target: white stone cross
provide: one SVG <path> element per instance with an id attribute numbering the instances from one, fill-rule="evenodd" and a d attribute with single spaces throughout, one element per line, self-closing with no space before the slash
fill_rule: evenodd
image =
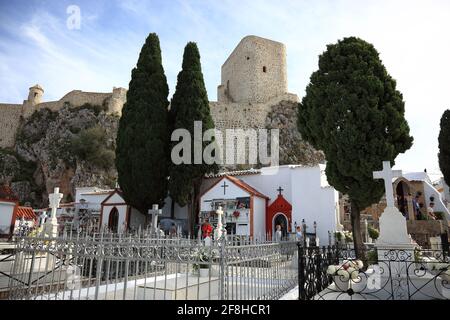
<path id="1" fill-rule="evenodd" d="M 395 205 L 394 199 L 392 182 L 393 178 L 401 177 L 402 175 L 402 171 L 400 170 L 392 170 L 390 165 L 390 161 L 383 161 L 383 170 L 381 171 L 377 171 L 373 172 L 373 178 L 376 179 L 383 179 L 384 181 L 386 193 L 386 197 L 387 207 L 394 207 Z"/>
<path id="2" fill-rule="evenodd" d="M 57 210 L 59 207 L 59 205 L 63 197 L 63 193 L 59 193 L 59 188 L 57 187 L 54 188 L 54 193 L 50 194 L 49 195 L 49 205 L 51 209 L 51 219 L 56 219 L 56 216 Z"/>
<path id="3" fill-rule="evenodd" d="M 155 203 L 152 207 L 152 209 L 148 210 L 148 214 L 151 214 L 152 216 L 152 228 L 155 233 L 157 233 L 157 224 L 158 216 L 162 215 L 162 210 L 157 208 L 159 208 L 160 207 L 156 204 Z"/>
<path id="4" fill-rule="evenodd" d="M 217 233 L 217 238 L 216 240 L 221 238 L 222 236 L 222 231 L 223 227 L 222 220 L 223 211 L 221 206 L 219 206 L 216 212 L 217 216 L 218 216 Z"/>

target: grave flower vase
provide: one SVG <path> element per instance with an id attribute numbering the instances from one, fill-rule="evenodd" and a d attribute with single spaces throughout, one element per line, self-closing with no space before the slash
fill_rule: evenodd
<path id="1" fill-rule="evenodd" d="M 350 287 L 354 292 L 359 293 L 363 291 L 367 288 L 367 276 L 364 274 L 359 274 L 358 277 L 357 277 L 350 282 Z"/>
<path id="2" fill-rule="evenodd" d="M 203 265 L 205 266 L 200 266 L 199 271 L 199 276 L 202 278 L 208 278 L 210 273 L 210 270 L 208 265 Z"/>
<path id="3" fill-rule="evenodd" d="M 348 290 L 349 286 L 349 281 L 350 281 L 348 277 L 341 276 L 337 275 L 336 274 L 333 278 L 335 285 L 337 291 L 342 291 L 344 292 Z"/>
<path id="4" fill-rule="evenodd" d="M 445 282 L 446 280 L 446 283 L 450 284 L 450 275 L 445 272 L 444 272 L 440 274 L 440 276 Z"/>

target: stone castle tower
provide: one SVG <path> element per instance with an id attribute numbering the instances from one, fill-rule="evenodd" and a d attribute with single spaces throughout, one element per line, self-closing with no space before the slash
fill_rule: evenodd
<path id="1" fill-rule="evenodd" d="M 222 66 L 221 83 L 218 87 L 218 102 L 210 102 L 211 114 L 217 130 L 224 134 L 227 129 L 280 129 L 280 164 L 295 164 L 314 165 L 324 160 L 323 154 L 315 150 L 307 143 L 303 141 L 297 128 L 298 96 L 288 92 L 286 47 L 282 43 L 255 36 L 248 36 L 243 38 Z M 257 144 L 248 142 L 246 146 L 246 151 L 257 151 Z M 235 166 L 225 165 L 226 169 L 248 168 L 253 165 L 239 165 Z M 235 160 L 237 160 L 237 148 L 235 143 Z M 224 141 L 225 149 L 229 148 Z"/>
<path id="2" fill-rule="evenodd" d="M 270 40 L 254 36 L 248 36 L 243 38 L 235 49 L 231 54 L 222 67 L 221 78 L 222 84 L 218 86 L 218 102 L 223 103 L 250 103 L 254 104 L 263 103 L 287 93 L 287 80 L 286 49 L 284 44 Z"/>
<path id="3" fill-rule="evenodd" d="M 29 92 L 28 99 L 23 103 L 27 103 L 30 106 L 34 106 L 41 103 L 41 102 L 44 92 L 43 88 L 40 85 L 36 84 L 36 85 L 30 88 L 29 87 Z"/>

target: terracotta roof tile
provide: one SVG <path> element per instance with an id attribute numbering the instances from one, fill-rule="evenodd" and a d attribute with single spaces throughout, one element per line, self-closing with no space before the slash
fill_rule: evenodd
<path id="1" fill-rule="evenodd" d="M 259 197 L 268 199 L 270 198 L 261 193 L 251 186 L 243 181 L 235 177 L 231 176 L 225 176 L 227 179 L 236 184 L 236 185 L 250 193 L 250 194 L 255 195 Z"/>
<path id="2" fill-rule="evenodd" d="M 25 220 L 36 220 L 37 218 L 32 208 L 28 207 L 23 207 L 19 206 L 17 212 L 16 218 L 20 220 L 23 216 Z"/>

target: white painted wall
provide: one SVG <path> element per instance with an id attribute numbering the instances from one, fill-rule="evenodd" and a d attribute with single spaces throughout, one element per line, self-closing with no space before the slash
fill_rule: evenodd
<path id="1" fill-rule="evenodd" d="M 265 221 L 266 205 L 266 201 L 264 198 L 256 197 L 255 195 L 254 200 L 254 208 L 253 213 L 254 217 L 253 221 L 254 225 L 253 229 L 254 231 L 253 236 L 256 238 L 262 238 L 265 236 L 266 230 Z"/>
<path id="2" fill-rule="evenodd" d="M 211 202 L 206 202 L 207 200 L 220 199 L 235 199 L 239 197 L 250 197 L 249 193 L 243 190 L 232 182 L 227 179 L 222 181 L 204 194 L 201 198 L 201 211 L 211 211 Z M 225 180 L 228 186 L 226 189 L 226 193 L 224 196 L 224 190 L 221 186 Z"/>
<path id="3" fill-rule="evenodd" d="M 338 192 L 333 188 L 329 187 L 325 177 L 321 173 L 324 169 L 324 165 L 311 167 L 291 166 L 280 166 L 277 171 L 270 170 L 277 173 L 273 175 L 245 175 L 236 177 L 242 180 L 270 198 L 269 205 L 275 200 L 278 195 L 278 191 L 276 189 L 280 186 L 284 189 L 283 194 L 284 198 L 292 204 L 292 223 L 300 224 L 303 218 L 310 228 L 308 232 L 313 232 L 313 222 L 317 221 L 317 232 L 322 244 L 328 242 L 328 230 L 332 231 L 336 230 L 338 224 L 339 218 Z"/>
<path id="4" fill-rule="evenodd" d="M 447 221 L 450 221 L 450 213 L 443 201 L 442 196 L 435 187 L 432 186 L 429 182 L 425 181 L 423 182 L 424 188 L 424 194 L 426 201 L 427 206 L 429 206 L 430 202 L 430 197 L 433 196 L 435 197 L 434 204 L 434 211 L 441 211 L 447 214 Z"/>
<path id="5" fill-rule="evenodd" d="M 15 206 L 15 204 L 10 202 L 6 202 L 0 201 L 0 235 L 5 235 L 9 234 L 10 231 L 11 221 Z"/>
<path id="6" fill-rule="evenodd" d="M 130 228 L 137 230 L 141 227 L 141 229 L 145 229 L 146 225 L 145 227 L 146 220 L 145 216 L 136 209 L 132 208 L 130 214 Z"/>
<path id="7" fill-rule="evenodd" d="M 188 219 L 188 206 L 180 207 L 176 202 L 174 210 L 175 214 L 175 219 L 181 220 L 185 220 Z M 162 214 L 162 218 L 170 218 L 171 214 L 171 206 L 172 200 L 170 197 L 166 197 L 164 206 L 162 209 L 163 213 Z"/>
<path id="8" fill-rule="evenodd" d="M 78 205 L 79 204 L 81 199 L 85 200 L 87 205 L 87 209 L 100 212 L 101 208 L 101 203 L 110 195 L 108 194 L 88 194 L 95 192 L 107 191 L 109 190 L 105 190 L 94 187 L 90 187 L 88 188 L 77 188 L 76 191 L 75 201 Z M 120 201 L 121 202 L 124 200 Z"/>
<path id="9" fill-rule="evenodd" d="M 339 216 L 338 193 L 334 188 L 328 187 L 322 187 L 320 183 L 321 179 L 321 168 L 317 166 L 316 167 L 300 168 L 293 171 L 291 183 L 292 183 L 293 197 L 292 201 L 293 211 L 293 222 L 301 223 L 302 219 L 305 219 L 306 223 L 309 228 L 306 232 L 313 232 L 313 222 L 317 221 L 317 234 L 320 240 L 323 244 L 328 242 L 328 231 L 333 231 L 337 229 Z"/>

